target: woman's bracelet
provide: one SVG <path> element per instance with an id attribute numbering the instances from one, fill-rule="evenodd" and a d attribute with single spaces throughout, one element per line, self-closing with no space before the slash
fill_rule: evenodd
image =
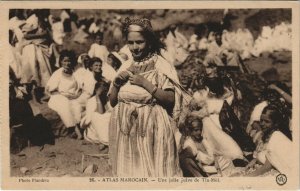
<path id="1" fill-rule="evenodd" d="M 150 93 L 152 96 L 154 95 L 158 88 L 156 85 Z"/>

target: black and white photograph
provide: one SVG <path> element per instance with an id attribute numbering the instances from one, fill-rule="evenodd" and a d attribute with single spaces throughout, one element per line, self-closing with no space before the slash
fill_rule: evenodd
<path id="1" fill-rule="evenodd" d="M 9 162 L 8 173 L 19 182 L 47 182 L 50 177 L 68 178 L 77 177 L 103 182 L 102 177 L 110 177 L 109 182 L 125 180 L 130 183 L 148 181 L 157 177 L 167 178 L 176 177 L 178 181 L 184 185 L 184 181 L 200 177 L 204 180 L 220 182 L 224 178 L 230 179 L 255 177 L 259 180 L 272 179 L 274 186 L 285 185 L 298 170 L 298 141 L 298 127 L 293 120 L 299 116 L 293 108 L 298 105 L 299 91 L 293 82 L 293 70 L 299 59 L 294 59 L 295 32 L 292 8 L 210 8 L 204 9 L 198 6 L 194 8 L 144 9 L 115 8 L 105 9 L 95 6 L 85 9 L 60 6 L 63 8 L 43 8 L 10 8 L 7 12 L 7 47 L 2 47 L 9 63 L 0 63 L 7 65 L 8 89 L 8 126 L 2 126 L 7 132 L 9 149 L 7 155 Z M 158 184 L 160 179 L 154 179 Z"/>

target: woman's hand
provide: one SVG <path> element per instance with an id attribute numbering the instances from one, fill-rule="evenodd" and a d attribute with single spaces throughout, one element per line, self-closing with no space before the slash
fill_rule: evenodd
<path id="1" fill-rule="evenodd" d="M 287 103 L 292 104 L 292 96 L 290 95 L 286 92 L 277 86 L 273 84 L 271 84 L 267 87 L 270 89 L 272 89 L 278 92 Z"/>
<path id="2" fill-rule="evenodd" d="M 191 115 L 197 117 L 203 118 L 209 116 L 209 110 L 208 112 L 207 107 L 204 107 L 198 111 L 195 111 L 191 112 Z"/>
<path id="3" fill-rule="evenodd" d="M 125 84 L 128 80 L 130 75 L 129 72 L 125 71 L 123 71 L 119 73 L 115 79 L 115 83 L 121 86 Z"/>
<path id="4" fill-rule="evenodd" d="M 144 84 L 146 79 L 140 75 L 133 75 L 129 77 L 130 83 L 134 85 L 141 86 L 139 87 L 144 87 Z"/>

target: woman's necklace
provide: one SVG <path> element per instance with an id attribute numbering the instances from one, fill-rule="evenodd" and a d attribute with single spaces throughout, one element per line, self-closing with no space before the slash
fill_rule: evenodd
<path id="1" fill-rule="evenodd" d="M 131 71 L 135 74 L 143 73 L 144 72 L 154 69 L 154 66 L 158 58 L 157 54 L 150 54 L 150 55 L 146 57 L 140 61 L 136 62 L 138 61 L 133 61 L 132 66 L 133 71 Z"/>

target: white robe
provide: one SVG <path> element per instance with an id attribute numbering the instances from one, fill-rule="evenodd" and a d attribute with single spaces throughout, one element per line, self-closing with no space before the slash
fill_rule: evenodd
<path id="1" fill-rule="evenodd" d="M 101 114 L 97 112 L 97 100 L 95 96 L 94 96 L 88 100 L 86 108 L 86 114 L 81 121 L 81 125 L 82 127 L 87 126 L 86 131 L 85 129 L 84 136 L 85 140 L 86 140 L 93 143 L 101 143 L 105 145 L 108 145 L 109 137 L 109 125 L 111 113 L 110 111 L 106 111 L 105 113 Z"/>
<path id="2" fill-rule="evenodd" d="M 48 104 L 49 108 L 57 112 L 64 124 L 67 128 L 72 127 L 73 127 L 80 122 L 81 116 L 81 106 L 77 99 L 70 99 L 66 96 L 69 95 L 76 96 L 80 95 L 81 91 L 80 83 L 78 83 L 78 79 L 76 79 L 74 75 L 73 75 L 69 77 L 63 76 L 63 68 L 61 68 L 56 71 L 53 74 L 49 80 L 46 87 L 47 92 L 52 92 L 57 90 L 58 94 L 51 95 Z"/>
<path id="3" fill-rule="evenodd" d="M 295 164 L 296 163 L 292 163 L 295 161 L 295 153 L 291 152 L 292 149 L 293 151 L 293 142 L 285 136 L 282 132 L 278 131 L 275 131 L 271 136 L 268 142 L 263 147 L 265 148 L 258 154 L 257 158 L 261 163 L 265 163 L 266 159 L 270 162 L 273 167 L 277 169 L 280 173 L 288 175 L 293 173 L 293 168 Z"/>
<path id="4" fill-rule="evenodd" d="M 165 40 L 166 47 L 167 51 L 166 51 L 169 55 L 170 53 L 170 58 L 173 60 L 167 60 L 174 65 L 179 65 L 183 63 L 186 59 L 188 56 L 188 52 L 186 51 L 188 47 L 188 41 L 185 37 L 185 36 L 180 33 L 179 31 L 175 30 L 175 32 L 176 38 L 170 31 L 168 34 Z"/>
<path id="5" fill-rule="evenodd" d="M 284 134 L 279 131 L 275 131 L 272 135 L 267 146 L 267 150 L 266 157 L 269 160 L 273 167 L 275 167 L 280 173 L 287 174 L 287 175 L 292 173 L 290 172 L 293 172 L 294 163 L 293 162 L 295 158 L 293 153 L 291 153 L 292 147 L 293 149 L 293 144 Z"/>
<path id="6" fill-rule="evenodd" d="M 203 130 L 202 135 L 209 143 L 212 147 L 215 155 L 220 156 L 224 156 L 224 157 L 232 160 L 235 159 L 243 159 L 243 153 L 241 149 L 235 141 L 227 134 L 223 131 L 219 119 L 219 114 L 223 105 L 224 99 L 219 99 L 211 98 L 207 97 L 209 90 L 203 91 L 195 93 L 193 97 L 195 98 L 197 102 L 205 102 L 209 113 L 210 114 L 202 119 L 203 123 Z M 233 98 L 233 94 L 226 99 L 230 105 Z"/>
<path id="7" fill-rule="evenodd" d="M 109 55 L 109 52 L 106 46 L 97 44 L 98 43 L 93 43 L 91 46 L 89 52 L 88 50 L 88 54 L 91 58 L 96 57 L 100 58 L 104 64 L 107 60 L 107 56 Z"/>
<path id="8" fill-rule="evenodd" d="M 82 88 L 82 93 L 78 98 L 78 100 L 81 105 L 84 111 L 88 100 L 93 94 L 96 81 L 92 72 L 82 67 L 80 68 L 78 68 L 74 73 L 75 78 L 78 79 L 78 82 Z"/>

